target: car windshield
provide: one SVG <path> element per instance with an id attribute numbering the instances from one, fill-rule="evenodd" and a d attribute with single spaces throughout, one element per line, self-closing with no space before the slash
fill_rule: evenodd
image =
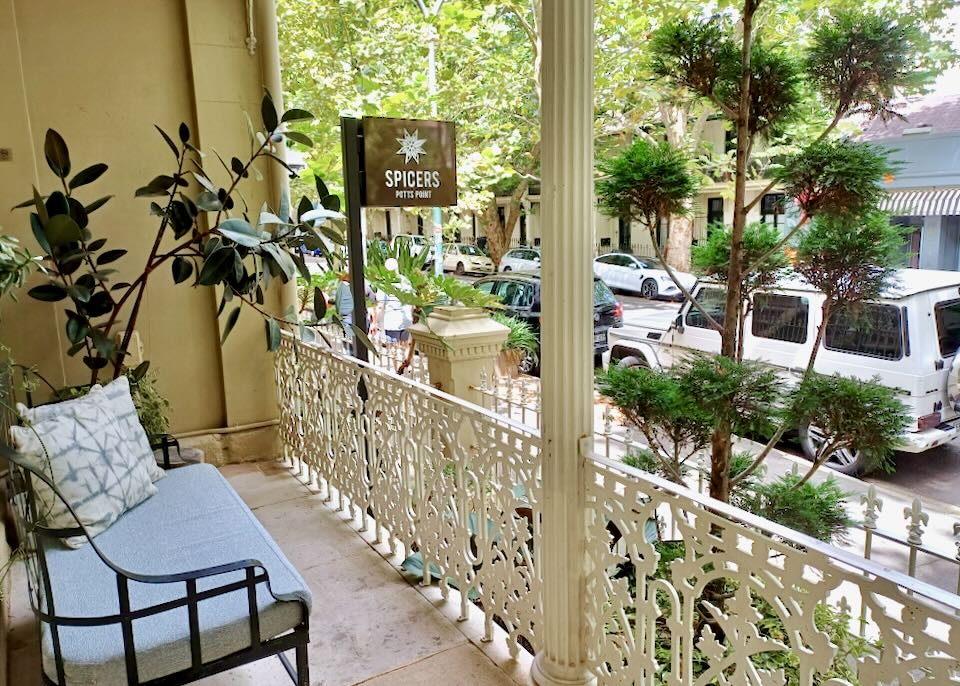
<path id="1" fill-rule="evenodd" d="M 662 261 L 661 263 L 657 258 L 642 257 L 638 259 L 647 266 L 646 267 L 650 269 L 654 269 L 663 270 L 664 268 Z"/>
<path id="2" fill-rule="evenodd" d="M 479 249 L 474 246 L 470 245 L 461 245 L 459 247 L 460 253 L 465 255 L 480 256 L 483 254 Z"/>
<path id="3" fill-rule="evenodd" d="M 594 279 L 594 305 L 615 304 L 617 301 L 609 287 L 600 279 Z"/>

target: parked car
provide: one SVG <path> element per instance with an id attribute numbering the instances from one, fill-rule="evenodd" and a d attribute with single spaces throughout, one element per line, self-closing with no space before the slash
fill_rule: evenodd
<path id="1" fill-rule="evenodd" d="M 541 311 L 541 280 L 539 272 L 510 274 L 501 273 L 478 280 L 474 285 L 478 290 L 498 296 L 508 314 L 528 322 L 536 332 L 539 338 Z M 613 327 L 623 326 L 623 308 L 603 281 L 594 277 L 594 365 L 599 366 L 602 360 L 602 355 L 607 349 L 607 332 Z M 539 373 L 538 369 L 525 368 L 521 367 L 521 371 L 528 373 Z"/>
<path id="2" fill-rule="evenodd" d="M 613 289 L 637 293 L 643 297 L 652 299 L 659 298 L 679 299 L 683 297 L 682 292 L 668 273 L 661 262 L 655 258 L 637 256 L 627 253 L 615 252 L 596 257 L 594 261 L 594 272 Z M 698 278 L 692 274 L 674 271 L 679 281 L 688 290 L 692 289 Z"/>
<path id="3" fill-rule="evenodd" d="M 452 271 L 459 275 L 468 274 L 489 274 L 495 271 L 492 260 L 475 246 L 462 243 L 452 243 L 444 246 L 444 254 L 443 267 L 445 271 Z"/>
<path id="4" fill-rule="evenodd" d="M 898 271 L 898 284 L 877 301 L 864 304 L 857 312 L 838 310 L 827 325 L 815 368 L 818 373 L 851 376 L 865 381 L 874 380 L 898 392 L 912 419 L 911 428 L 903 435 L 900 450 L 917 454 L 956 440 L 960 435 L 960 355 L 960 272 L 906 269 Z M 795 382 L 807 364 L 821 319 L 822 294 L 801 281 L 787 281 L 756 293 L 744 327 L 744 358 L 767 363 L 781 371 L 786 383 Z M 690 303 L 683 304 L 678 314 L 668 312 L 637 319 L 609 333 L 609 363 L 627 366 L 642 365 L 657 369 L 668 368 L 680 357 L 693 352 L 719 353 L 720 335 Z M 699 283 L 694 297 L 715 320 L 722 321 L 725 310 L 725 291 L 721 283 Z M 868 464 L 866 456 L 843 449 L 830 457 L 828 465 L 845 474 L 860 474 Z M 811 457 L 826 438 L 815 426 L 797 427 L 804 452 Z"/>
<path id="5" fill-rule="evenodd" d="M 415 234 L 396 234 L 392 239 L 390 244 L 394 251 L 399 244 L 406 243 L 409 247 L 410 253 L 413 257 L 422 251 L 429 248 L 430 245 L 426 236 Z"/>
<path id="6" fill-rule="evenodd" d="M 541 265 L 541 256 L 539 248 L 520 247 L 511 249 L 502 257 L 499 268 L 500 272 L 519 271 L 532 271 L 539 270 Z"/>

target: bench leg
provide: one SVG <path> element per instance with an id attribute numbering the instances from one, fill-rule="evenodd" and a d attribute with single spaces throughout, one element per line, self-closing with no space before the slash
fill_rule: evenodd
<path id="1" fill-rule="evenodd" d="M 297 686 L 309 686 L 310 682 L 309 680 L 308 649 L 307 644 L 296 647 Z"/>

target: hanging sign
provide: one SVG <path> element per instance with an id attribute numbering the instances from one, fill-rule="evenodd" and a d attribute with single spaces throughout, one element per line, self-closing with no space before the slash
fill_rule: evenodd
<path id="1" fill-rule="evenodd" d="M 378 207 L 445 207 L 457 204 L 455 123 L 443 121 L 399 119 L 366 117 L 362 120 L 365 181 L 365 206 Z"/>

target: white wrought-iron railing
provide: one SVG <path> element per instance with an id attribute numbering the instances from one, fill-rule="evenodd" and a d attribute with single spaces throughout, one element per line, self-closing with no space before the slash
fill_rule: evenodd
<path id="1" fill-rule="evenodd" d="M 540 540 L 540 474 L 538 433 L 431 387 L 315 344 L 304 343 L 285 332 L 276 358 L 280 408 L 280 430 L 285 456 L 303 476 L 319 484 L 323 493 L 341 509 L 350 509 L 365 527 L 374 526 L 377 540 L 417 561 L 424 573 L 424 583 L 438 581 L 446 598 L 451 588 L 458 589 L 463 618 L 474 605 L 485 617 L 486 640 L 493 638 L 495 621 L 508 634 L 510 650 L 516 655 L 521 645 L 537 647 L 540 583 L 534 555 Z"/>
<path id="2" fill-rule="evenodd" d="M 832 686 L 959 683 L 960 597 L 682 487 L 595 454 L 587 460 L 588 576 L 584 594 L 590 634 L 587 647 L 600 684 L 657 684 L 762 686 L 791 684 Z M 836 626 L 858 638 L 847 637 L 838 651 Z M 672 562 L 659 564 L 670 545 Z M 675 530 L 671 541 L 662 532 Z"/>
<path id="3" fill-rule="evenodd" d="M 591 667 L 600 684 L 639 684 L 769 686 L 788 684 L 834 686 L 859 684 L 959 683 L 960 598 L 834 546 L 825 544 L 596 453 L 586 458 L 585 624 Z M 353 358 L 285 334 L 276 360 L 284 457 L 334 505 L 347 510 L 394 553 L 419 557 L 424 583 L 438 582 L 444 596 L 459 599 L 461 616 L 481 611 L 489 640 L 497 623 L 507 632 L 510 650 L 538 649 L 542 608 L 537 553 L 541 548 L 542 489 L 538 431 L 513 420 Z M 841 629 L 851 633 L 840 648 L 831 642 Z"/>
<path id="4" fill-rule="evenodd" d="M 886 528 L 880 525 L 878 514 L 885 504 L 872 484 L 857 500 L 848 504 L 851 521 L 841 546 L 869 560 L 875 556 L 877 547 L 885 542 L 893 546 L 893 552 L 887 551 L 883 556 L 884 564 L 915 578 L 923 572 L 940 588 L 960 594 L 960 519 L 951 523 L 954 538 L 952 542 L 940 536 L 939 546 L 931 545 L 924 526 L 928 521 L 931 508 L 920 498 L 914 498 L 904 512 L 902 530 L 893 530 L 888 519 Z M 540 430 L 540 380 L 527 374 L 515 378 L 494 375 L 482 376 L 480 387 L 475 388 L 481 395 L 483 407 Z M 597 417 L 594 445 L 597 453 L 607 458 L 616 460 L 646 448 L 646 444 L 634 430 L 618 421 L 619 414 L 604 403 Z M 707 494 L 708 472 L 706 464 L 702 461 L 688 469 L 687 485 L 702 495 Z M 928 570 L 938 569 L 934 575 Z"/>

